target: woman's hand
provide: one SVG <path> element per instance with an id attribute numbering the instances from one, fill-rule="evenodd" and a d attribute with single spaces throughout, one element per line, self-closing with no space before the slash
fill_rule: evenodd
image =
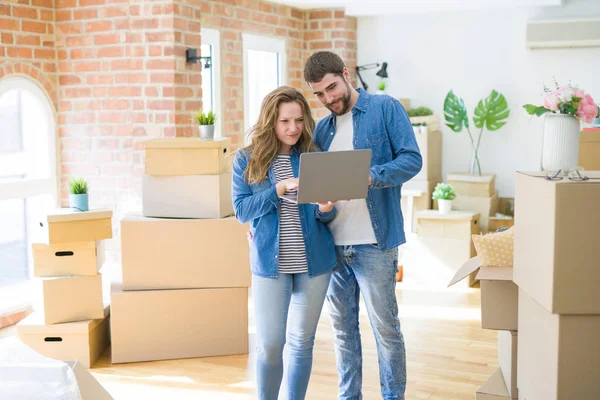
<path id="1" fill-rule="evenodd" d="M 290 178 L 281 181 L 276 184 L 276 190 L 278 197 L 280 197 L 285 194 L 286 191 L 290 191 L 297 190 L 298 186 L 298 178 Z"/>
<path id="2" fill-rule="evenodd" d="M 319 209 L 320 212 L 325 213 L 332 211 L 334 209 L 335 205 L 338 202 L 334 201 L 330 201 L 326 202 L 321 202 L 315 203 L 318 205 Z"/>

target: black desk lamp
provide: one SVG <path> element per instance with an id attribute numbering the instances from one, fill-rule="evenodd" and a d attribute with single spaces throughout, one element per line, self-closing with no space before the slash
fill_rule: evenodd
<path id="1" fill-rule="evenodd" d="M 378 63 L 366 64 L 367 65 L 357 66 L 356 69 L 357 75 L 365 91 L 368 89 L 368 85 L 365 83 L 360 74 L 360 71 L 362 71 L 379 67 L 381 64 L 381 66 L 380 70 L 376 73 L 376 75 L 382 78 L 386 78 L 388 77 L 387 70 L 387 62 L 383 62 L 382 64 Z"/>

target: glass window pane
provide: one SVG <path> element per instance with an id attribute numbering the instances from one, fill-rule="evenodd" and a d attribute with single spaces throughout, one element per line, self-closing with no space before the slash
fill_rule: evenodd
<path id="1" fill-rule="evenodd" d="M 252 126 L 257 122 L 262 102 L 265 96 L 270 92 L 278 87 L 280 82 L 279 71 L 279 55 L 275 52 L 269 52 L 249 49 L 248 52 L 248 75 L 249 97 L 248 102 L 249 110 L 247 118 L 248 127 Z"/>
<path id="2" fill-rule="evenodd" d="M 39 100 L 27 90 L 16 89 L 4 93 L 0 98 L 0 124 L 3 128 L 0 137 L 0 178 L 12 177 L 10 179 L 26 179 L 47 178 L 54 174 L 50 166 L 49 140 L 52 136 L 49 131 L 49 123 L 47 114 Z M 9 127 L 5 136 L 4 126 Z"/>
<path id="3" fill-rule="evenodd" d="M 52 195 L 45 194 L 22 199 L 11 199 L 0 201 L 0 286 L 18 282 L 29 279 L 29 270 L 32 266 L 31 243 L 43 242 L 42 231 L 39 227 L 39 222 L 52 208 Z"/>
<path id="4" fill-rule="evenodd" d="M 21 123 L 20 112 L 20 90 L 11 90 L 0 97 L 0 125 L 2 128 L 2 133 L 0 136 L 0 153 L 17 152 L 22 151 Z"/>
<path id="5" fill-rule="evenodd" d="M 211 64 L 211 68 L 204 68 L 204 62 L 202 62 L 202 98 L 203 110 L 206 112 L 213 110 L 214 111 L 214 68 Z M 201 56 L 212 56 L 212 45 L 203 44 L 201 47 Z"/>

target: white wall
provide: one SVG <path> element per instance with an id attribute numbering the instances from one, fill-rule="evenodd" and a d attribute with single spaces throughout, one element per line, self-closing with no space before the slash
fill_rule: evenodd
<path id="1" fill-rule="evenodd" d="M 570 49 L 528 50 L 525 45 L 526 21 L 530 19 L 580 17 L 600 17 L 600 0 L 567 0 L 564 7 L 518 8 L 511 10 L 471 11 L 444 13 L 362 17 L 358 19 L 358 65 L 387 60 L 389 77 L 386 91 L 394 97 L 410 98 L 412 107 L 427 106 L 443 121 L 443 100 L 450 89 L 464 99 L 472 123 L 473 111 L 478 101 L 495 89 L 506 96 L 511 112 L 507 124 L 499 131 L 484 133 L 480 150 L 482 171 L 497 173 L 497 187 L 503 197 L 514 196 L 513 175 L 516 170 L 540 170 L 543 119 L 529 116 L 521 106 L 528 103 L 541 104 L 544 84 L 553 86 L 553 77 L 565 85 L 570 80 L 588 92 L 600 103 L 600 48 Z M 469 170 L 471 151 L 466 131 L 455 133 L 443 125 L 443 174 Z M 376 69 L 361 73 L 369 86 L 369 91 L 376 90 Z"/>

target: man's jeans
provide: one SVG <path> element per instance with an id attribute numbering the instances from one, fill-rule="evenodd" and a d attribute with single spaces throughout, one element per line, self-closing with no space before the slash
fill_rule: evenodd
<path id="1" fill-rule="evenodd" d="M 406 361 L 404 341 L 398 317 L 398 308 L 395 294 L 398 248 L 385 251 L 379 250 L 376 245 L 336 246 L 338 264 L 333 270 L 327 296 L 327 302 L 333 328 L 338 375 L 339 396 L 337 400 L 362 400 L 362 361 L 361 340 L 359 328 L 359 295 L 362 293 L 371 325 L 374 332 L 377 346 L 382 398 L 387 399 L 404 399 L 406 383 Z"/>
<path id="2" fill-rule="evenodd" d="M 289 362 L 287 370 L 288 384 L 286 400 L 301 400 L 305 398 L 312 367 L 314 342 L 317 325 L 326 295 L 331 273 L 327 272 L 310 278 L 307 273 L 295 274 L 279 274 L 277 278 L 266 278 L 255 275 L 252 276 L 252 293 L 257 333 L 257 378 L 258 400 L 277 400 L 283 375 L 283 351 L 287 335 L 287 345 L 289 349 Z"/>

